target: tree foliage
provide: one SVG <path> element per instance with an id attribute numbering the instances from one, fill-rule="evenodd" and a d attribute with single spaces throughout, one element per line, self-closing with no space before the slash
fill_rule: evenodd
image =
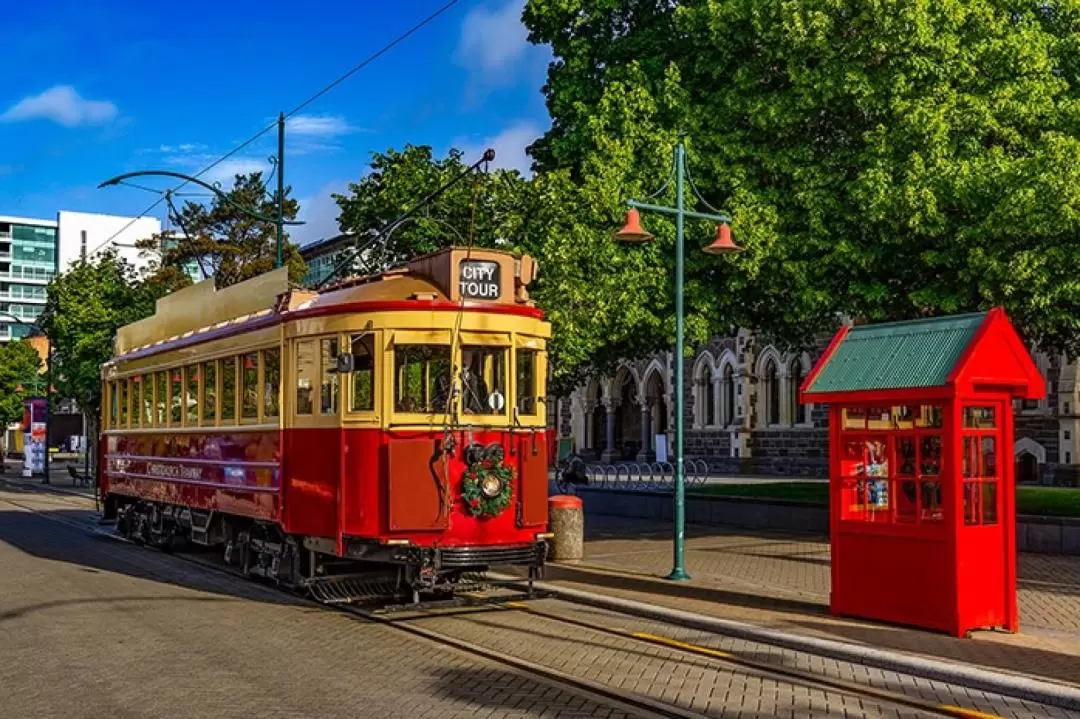
<path id="1" fill-rule="evenodd" d="M 188 238 L 177 240 L 161 236 L 141 241 L 138 245 L 145 251 L 158 256 L 148 278 L 157 286 L 176 288 L 190 283 L 187 267 L 197 266 L 214 277 L 216 286 L 222 288 L 241 282 L 274 269 L 276 261 L 276 227 L 274 223 L 255 219 L 240 211 L 238 207 L 250 209 L 267 218 L 275 218 L 277 211 L 276 194 L 269 195 L 261 172 L 236 175 L 233 187 L 225 193 L 228 202 L 215 195 L 209 207 L 188 201 L 170 219 Z M 295 244 L 289 242 L 287 231 L 283 244 L 283 261 L 289 268 L 290 281 L 298 284 L 307 272 L 306 265 Z M 289 196 L 290 188 L 286 187 L 283 216 L 286 221 L 295 220 L 300 204 Z"/>
<path id="2" fill-rule="evenodd" d="M 5 427 L 22 419 L 23 415 L 23 403 L 25 398 L 44 394 L 46 378 L 41 375 L 43 368 L 40 354 L 27 341 L 15 341 L 0 345 L 0 420 Z"/>
<path id="3" fill-rule="evenodd" d="M 156 299 L 166 291 L 162 286 L 139 280 L 133 267 L 110 250 L 90 261 L 77 263 L 70 270 L 55 277 L 48 286 L 46 303 L 39 324 L 52 342 L 54 383 L 60 396 L 72 398 L 92 417 L 99 415 L 101 404 L 101 365 L 112 357 L 116 332 L 121 327 L 153 314 Z"/>
<path id="4" fill-rule="evenodd" d="M 474 172 L 452 185 L 415 215 L 372 246 L 378 249 L 362 254 L 361 272 L 376 271 L 453 244 L 488 247 L 504 243 L 513 246 L 519 241 L 524 220 L 527 183 L 516 170 L 495 169 L 489 172 Z M 339 220 L 342 230 L 356 235 L 362 247 L 370 234 L 384 229 L 423 200 L 461 176 L 477 158 L 465 158 L 459 150 L 451 149 L 445 158 L 435 158 L 431 147 L 407 145 L 400 151 L 391 149 L 384 153 L 375 153 L 370 164 L 371 171 L 358 182 L 350 184 L 347 194 L 334 196 L 341 209 Z"/>
<path id="5" fill-rule="evenodd" d="M 1080 351 L 1080 287 L 1070 271 L 1080 256 L 1080 166 L 1077 7 L 1069 3 L 1017 0 L 942 0 L 935 3 L 835 0 L 688 0 L 677 4 L 652 0 L 529 0 L 524 16 L 532 41 L 549 44 L 555 54 L 545 92 L 554 127 L 532 148 L 542 174 L 563 173 L 584 192 L 597 234 L 621 199 L 646 191 L 666 174 L 656 158 L 665 159 L 677 131 L 687 132 L 693 180 L 707 200 L 732 214 L 734 239 L 748 251 L 729 262 L 698 255 L 692 248 L 708 239 L 706 228 L 690 229 L 686 302 L 691 340 L 735 323 L 750 326 L 787 342 L 802 342 L 841 312 L 872 321 L 965 311 L 1002 303 L 1030 337 L 1048 347 Z M 666 283 L 646 307 L 628 299 L 638 332 L 626 326 L 610 334 L 612 342 L 648 351 L 671 325 L 670 307 L 650 309 L 672 292 Z M 645 216 L 661 239 L 641 266 L 628 259 L 610 267 L 622 276 L 619 286 L 652 286 L 657 271 L 671 276 L 670 224 Z"/>

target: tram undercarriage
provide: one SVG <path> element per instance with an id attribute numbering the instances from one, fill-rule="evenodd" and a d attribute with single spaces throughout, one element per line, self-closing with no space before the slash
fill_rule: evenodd
<path id="1" fill-rule="evenodd" d="M 423 547 L 404 542 L 385 543 L 357 538 L 345 538 L 345 557 L 337 556 L 335 543 L 325 538 L 288 536 L 275 524 L 179 506 L 136 500 L 116 508 L 116 531 L 126 539 L 169 552 L 196 547 L 217 548 L 226 564 L 247 577 L 258 577 L 326 604 L 386 604 L 401 601 L 400 608 L 420 606 L 422 596 L 438 596 L 434 603 L 441 603 L 454 596 L 486 590 L 498 584 L 520 584 L 494 581 L 484 576 L 490 566 L 527 566 L 527 595 L 533 596 L 533 581 L 542 577 L 547 545 L 543 540 L 528 545 L 496 546 Z"/>

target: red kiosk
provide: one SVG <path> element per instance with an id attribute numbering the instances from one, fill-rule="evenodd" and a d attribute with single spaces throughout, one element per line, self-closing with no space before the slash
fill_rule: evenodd
<path id="1" fill-rule="evenodd" d="M 974 629 L 1002 627 L 1015 632 L 1018 627 L 1016 603 L 1015 482 L 1013 459 L 1013 399 L 1043 399 L 1046 387 L 1034 361 L 1002 309 L 982 313 L 840 329 L 802 386 L 802 401 L 830 405 L 830 522 L 832 562 L 831 610 L 834 614 L 868 618 L 944 631 L 960 637 Z"/>

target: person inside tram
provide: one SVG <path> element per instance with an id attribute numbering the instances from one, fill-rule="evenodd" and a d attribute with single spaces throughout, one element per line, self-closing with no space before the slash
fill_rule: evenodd
<path id="1" fill-rule="evenodd" d="M 467 360 L 462 371 L 463 405 L 465 412 L 483 414 L 489 411 L 486 402 L 488 392 L 483 379 L 482 356 L 480 352 L 473 352 Z"/>

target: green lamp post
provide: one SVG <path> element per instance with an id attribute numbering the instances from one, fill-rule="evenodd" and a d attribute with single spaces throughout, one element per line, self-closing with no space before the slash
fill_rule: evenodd
<path id="1" fill-rule="evenodd" d="M 685 471 L 683 451 L 684 417 L 683 413 L 684 397 L 684 304 L 683 300 L 684 282 L 684 218 L 705 219 L 720 223 L 715 241 L 702 251 L 711 254 L 727 254 L 742 251 L 732 242 L 729 224 L 730 218 L 725 215 L 704 213 L 687 209 L 684 204 L 684 182 L 686 178 L 685 149 L 681 138 L 675 146 L 674 171 L 676 183 L 676 203 L 674 207 L 646 203 L 630 199 L 625 226 L 614 236 L 619 242 L 640 244 L 652 241 L 655 237 L 642 228 L 638 211 L 642 210 L 676 216 L 675 305 L 676 309 L 675 386 L 675 437 L 674 448 L 675 464 L 674 505 L 674 548 L 673 567 L 667 578 L 671 580 L 686 580 L 690 578 L 684 566 L 685 540 Z M 691 181 L 691 188 L 698 200 L 712 209 L 696 190 Z"/>

